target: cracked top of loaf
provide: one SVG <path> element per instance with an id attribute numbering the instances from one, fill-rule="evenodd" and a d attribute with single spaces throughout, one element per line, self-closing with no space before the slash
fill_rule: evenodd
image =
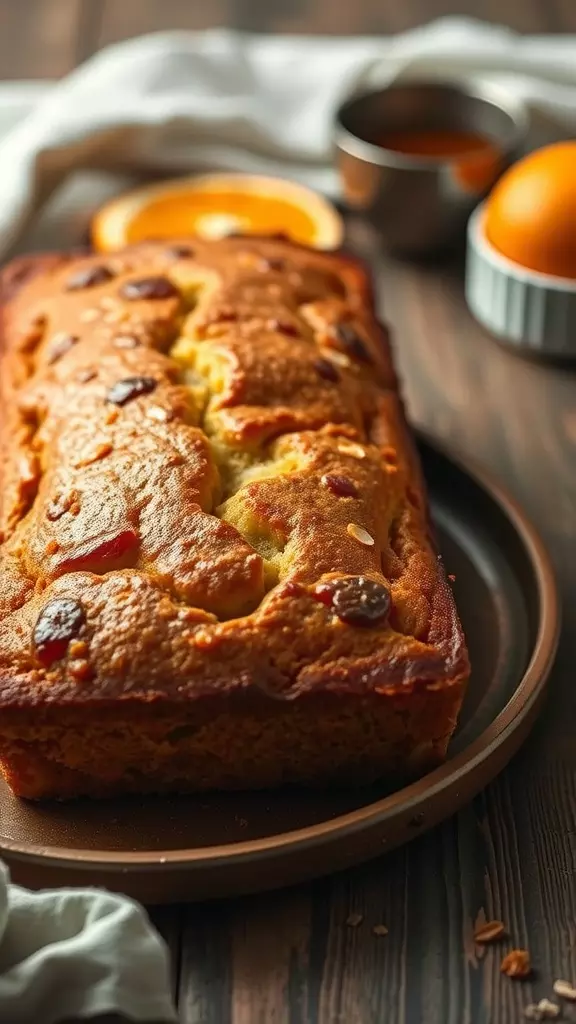
<path id="1" fill-rule="evenodd" d="M 467 675 L 467 655 L 450 588 L 431 540 L 423 486 L 399 398 L 386 330 L 375 319 L 368 276 L 360 265 L 344 256 L 319 253 L 278 240 L 232 238 L 216 242 L 147 243 L 110 256 L 37 256 L 17 261 L 3 272 L 1 392 L 0 705 L 163 697 L 179 700 L 254 688 L 284 700 L 312 690 L 410 692 L 416 686 L 446 685 Z"/>

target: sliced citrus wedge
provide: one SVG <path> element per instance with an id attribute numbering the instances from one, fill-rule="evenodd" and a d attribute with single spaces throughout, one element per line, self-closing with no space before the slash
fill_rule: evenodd
<path id="1" fill-rule="evenodd" d="M 231 234 L 282 234 L 298 242 L 322 249 L 335 249 L 341 244 L 343 236 L 342 219 L 329 201 L 308 188 L 283 179 L 240 174 L 213 174 L 173 180 L 143 187 L 115 198 L 100 209 L 92 220 L 92 241 L 98 251 L 109 252 L 143 240 L 193 235 L 208 239 L 218 238 Z"/>

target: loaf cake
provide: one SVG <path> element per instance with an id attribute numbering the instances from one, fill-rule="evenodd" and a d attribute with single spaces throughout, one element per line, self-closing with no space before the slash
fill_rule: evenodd
<path id="1" fill-rule="evenodd" d="M 283 240 L 234 237 L 215 242 L 188 240 L 137 245 L 115 255 L 41 255 L 19 259 L 2 275 L 0 629 L 0 767 L 15 795 L 36 799 L 140 792 L 272 787 L 287 783 L 320 785 L 412 777 L 441 762 L 456 723 L 470 666 L 449 583 L 434 545 L 418 460 L 405 421 L 386 330 L 376 321 L 369 279 L 361 265 L 342 255 L 319 253 Z"/>

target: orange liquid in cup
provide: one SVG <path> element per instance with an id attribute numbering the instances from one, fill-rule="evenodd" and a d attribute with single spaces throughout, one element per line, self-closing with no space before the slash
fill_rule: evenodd
<path id="1" fill-rule="evenodd" d="M 389 132 L 377 138 L 376 144 L 384 148 L 408 155 L 443 158 L 447 157 L 490 152 L 495 154 L 498 150 L 493 143 L 483 135 L 471 132 L 456 130 L 428 130 L 418 131 L 405 130 Z"/>
<path id="2" fill-rule="evenodd" d="M 452 171 L 459 185 L 466 190 L 479 191 L 489 187 L 495 179 L 501 166 L 501 153 L 496 144 L 481 134 L 461 130 L 425 130 L 419 131 L 403 130 L 389 132 L 377 138 L 376 144 L 386 149 L 405 155 L 430 159 L 449 160 L 452 165 Z"/>

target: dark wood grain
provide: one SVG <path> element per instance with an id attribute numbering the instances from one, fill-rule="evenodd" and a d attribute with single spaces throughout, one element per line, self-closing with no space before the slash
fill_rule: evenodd
<path id="1" fill-rule="evenodd" d="M 527 509 L 549 544 L 564 600 L 565 628 L 547 708 L 531 740 L 503 775 L 456 818 L 405 848 L 362 868 L 290 891 L 211 905 L 155 910 L 154 917 L 172 952 L 174 981 L 183 1024 L 513 1024 L 522 1020 L 522 1006 L 549 993 L 554 977 L 576 978 L 576 684 L 576 372 L 523 361 L 488 338 L 466 311 L 458 264 L 425 267 L 375 259 L 381 303 L 396 335 L 398 360 L 413 420 L 491 469 Z M 100 45 L 157 29 L 197 29 L 219 25 L 259 31 L 377 33 L 401 31 L 438 16 L 459 13 L 495 21 L 525 32 L 576 31 L 575 0 L 356 0 L 348 4 L 327 0 L 67 0 L 0 0 L 0 72 L 5 77 L 60 75 Z M 531 949 L 537 973 L 530 984 L 515 984 L 500 974 L 501 946 L 478 950 L 472 939 L 475 923 L 494 916 L 507 922 L 513 942 Z M 351 912 L 363 915 L 356 929 L 345 924 Z M 372 928 L 385 923 L 389 934 L 378 938 Z"/>
<path id="2" fill-rule="evenodd" d="M 98 42 L 99 46 L 141 34 L 162 30 L 197 30 L 230 25 L 230 0 L 191 0 L 187 2 L 178 0 L 101 0 L 102 11 Z"/>
<path id="3" fill-rule="evenodd" d="M 370 0 L 355 0 L 349 3 L 339 3 L 332 0 L 245 0 L 229 0 L 234 20 L 239 27 L 256 31 L 344 34 L 356 33 L 369 34 L 400 32 L 437 18 L 452 15 L 467 16 L 507 25 L 522 32 L 547 32 L 556 30 L 559 20 L 552 5 L 543 0 L 485 0 L 405 0 L 401 2 Z M 562 0 L 568 8 L 572 0 Z"/>
<path id="4" fill-rule="evenodd" d="M 21 2 L 10 0 L 0 0 L 0 79 L 48 78 L 61 76 L 73 68 L 77 61 L 76 41 L 83 0 L 28 0 Z"/>
<path id="5" fill-rule="evenodd" d="M 172 29 L 200 29 L 223 26 L 250 31 L 341 34 L 373 34 L 405 31 L 423 22 L 450 15 L 476 17 L 502 24 L 523 32 L 553 32 L 561 28 L 576 28 L 576 5 L 570 0 L 510 0 L 503 4 L 501 0 L 464 0 L 405 0 L 401 3 L 373 0 L 357 0 L 353 3 L 338 3 L 331 0 L 217 0 L 134 0 L 84 0 L 84 4 L 101 5 L 101 18 L 97 37 L 98 45 L 130 37 L 138 33 Z"/>

